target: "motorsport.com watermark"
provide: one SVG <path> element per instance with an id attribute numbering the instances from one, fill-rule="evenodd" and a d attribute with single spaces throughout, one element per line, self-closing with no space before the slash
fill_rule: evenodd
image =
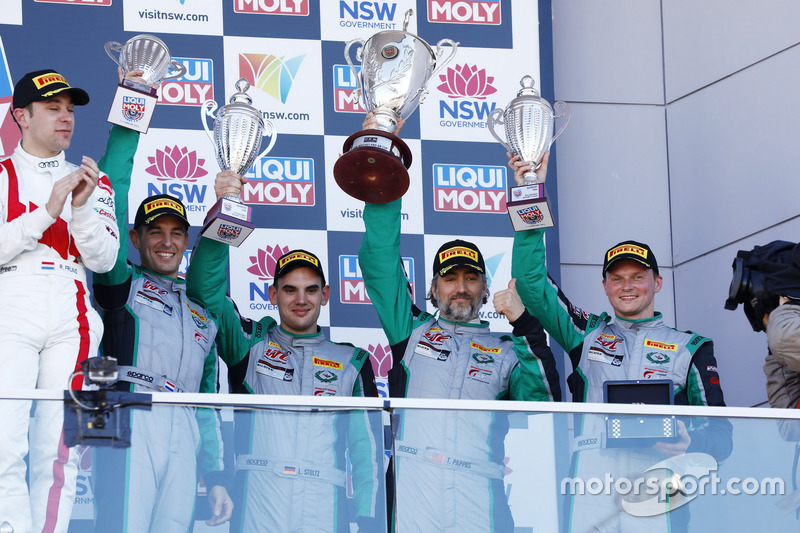
<path id="1" fill-rule="evenodd" d="M 639 473 L 629 476 L 616 477 L 607 472 L 601 477 L 578 477 L 561 479 L 560 493 L 565 496 L 608 495 L 618 496 L 625 511 L 634 516 L 653 516 L 674 510 L 701 495 L 763 495 L 782 496 L 786 494 L 785 482 L 782 478 L 766 477 L 759 479 L 752 477 L 734 477 L 724 480 L 717 474 L 717 462 L 712 456 L 702 453 L 689 453 L 662 461 Z"/>

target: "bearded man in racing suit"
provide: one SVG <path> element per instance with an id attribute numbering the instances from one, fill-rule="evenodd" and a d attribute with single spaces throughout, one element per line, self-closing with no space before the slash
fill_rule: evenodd
<path id="1" fill-rule="evenodd" d="M 382 501 L 382 447 L 377 445 L 374 436 L 380 432 L 380 413 L 361 411 L 334 413 L 260 409 L 237 414 L 235 443 L 236 449 L 235 511 L 230 531 L 244 532 L 269 531 L 289 531 L 349 532 L 351 518 L 358 523 L 359 531 L 385 531 L 384 521 L 377 508 Z M 321 306 L 327 304 L 329 293 L 320 261 L 313 253 L 295 249 L 279 258 L 269 292 L 270 302 L 278 307 L 280 323 L 267 316 L 256 322 L 239 314 L 232 300 L 226 297 L 229 245 L 202 237 L 194 250 L 188 276 L 188 294 L 215 315 L 219 328 L 217 342 L 219 354 L 228 366 L 232 392 L 255 394 L 297 395 L 378 396 L 368 352 L 352 345 L 328 341 L 317 324 Z M 228 194 L 239 195 L 245 179 L 228 170 L 217 175 L 215 190 L 218 198 Z M 352 517 L 345 509 L 349 506 L 346 496 L 345 445 L 351 462 L 355 510 Z"/>
<path id="2" fill-rule="evenodd" d="M 654 297 L 663 284 L 655 257 L 647 244 L 631 241 L 622 242 L 606 251 L 603 268 L 603 285 L 615 314 L 614 319 L 605 312 L 598 315 L 585 312 L 571 303 L 547 273 L 545 262 L 544 229 L 515 232 L 511 276 L 517 279 L 517 288 L 524 304 L 541 322 L 548 333 L 569 355 L 574 371 L 567 379 L 574 401 L 600 403 L 604 401 L 604 382 L 620 380 L 669 379 L 673 382 L 674 404 L 725 406 L 711 340 L 689 331 L 680 331 L 666 325 L 660 313 L 654 311 Z M 633 479 L 657 462 L 689 452 L 705 452 L 719 461 L 729 456 L 732 446 L 732 427 L 728 419 L 693 417 L 690 422 L 677 421 L 678 441 L 659 442 L 648 448 L 622 450 L 607 448 L 603 416 L 587 415 L 578 418 L 573 448 L 572 477 L 585 480 L 595 477 L 603 480 L 606 474 Z M 620 510 L 616 495 L 612 492 L 597 494 L 576 494 L 571 500 L 566 519 L 568 531 L 618 531 L 683 529 L 688 518 L 684 508 L 675 513 L 666 501 L 656 516 L 637 517 Z M 532 166 L 508 155 L 517 183 L 522 185 L 522 176 Z M 536 173 L 543 183 L 549 157 L 547 153 Z"/>
<path id="3" fill-rule="evenodd" d="M 104 273 L 112 267 L 120 243 L 113 211 L 114 195 L 107 176 L 99 172 L 97 164 L 85 155 L 79 167 L 66 161 L 64 152 L 70 145 L 74 127 L 73 106 L 88 104 L 87 92 L 69 85 L 65 77 L 50 69 L 28 73 L 15 85 L 12 113 L 21 130 L 22 140 L 11 156 L 0 161 L 0 291 L 4 295 L 0 312 L 0 389 L 82 389 L 82 375 L 69 380 L 77 365 L 96 352 L 102 333 L 102 322 L 91 306 L 86 285 L 86 269 Z M 0 456 L 0 526 L 6 524 L 16 531 L 67 531 L 76 489 L 77 453 L 65 446 L 63 438 L 63 404 L 52 401 L 40 401 L 35 406 L 30 455 L 30 494 L 26 482 L 25 456 L 28 452 L 28 430 L 31 401 L 0 401 L 0 417 L 5 426 Z"/>
<path id="4" fill-rule="evenodd" d="M 474 244 L 458 239 L 442 245 L 434 259 L 430 298 L 440 315 L 424 313 L 413 304 L 400 258 L 401 200 L 383 204 L 366 203 L 363 216 L 365 231 L 358 259 L 368 292 L 392 350 L 393 364 L 388 376 L 391 397 L 498 400 L 561 401 L 561 389 L 554 359 L 540 324 L 524 309 L 512 286 L 495 295 L 495 307 L 511 321 L 514 335 L 492 336 L 488 322 L 477 319 L 480 306 L 489 299 L 483 256 Z M 507 417 L 493 412 L 440 410 L 436 411 L 409 410 L 394 421 L 395 507 L 392 519 L 395 531 L 513 531 L 513 519 L 504 493 L 504 440 L 508 427 Z M 363 124 L 369 130 L 374 119 L 371 112 Z"/>
<path id="5" fill-rule="evenodd" d="M 188 244 L 188 222 L 185 205 L 178 199 L 165 194 L 145 198 L 138 208 L 130 237 L 140 256 L 142 265 L 132 265 L 128 260 L 128 245 L 121 246 L 114 267 L 109 273 L 94 276 L 94 296 L 104 311 L 105 332 L 102 344 L 103 355 L 117 358 L 120 365 L 118 389 L 141 392 L 217 392 L 218 365 L 215 347 L 216 325 L 205 309 L 186 297 L 186 282 L 177 275 Z M 218 525 L 230 517 L 233 505 L 227 494 L 222 458 L 222 443 L 218 418 L 213 409 L 160 405 L 148 411 L 132 410 L 131 415 L 131 446 L 127 448 L 97 448 L 94 457 L 94 487 L 97 503 L 96 532 L 186 532 L 193 526 L 198 472 L 206 485 L 212 513 L 209 525 Z M 117 216 L 120 234 L 127 232 L 128 200 L 133 163 L 139 137 L 138 132 L 115 125 L 111 130 L 105 154 L 98 165 L 113 176 L 112 183 L 117 194 Z"/>

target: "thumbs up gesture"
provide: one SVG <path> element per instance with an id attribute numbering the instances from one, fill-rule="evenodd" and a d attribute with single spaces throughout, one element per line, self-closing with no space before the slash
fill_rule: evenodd
<path id="1" fill-rule="evenodd" d="M 504 314 L 510 322 L 514 322 L 521 316 L 525 309 L 520 297 L 516 289 L 516 279 L 514 277 L 509 281 L 508 288 L 497 292 L 493 298 L 493 302 L 496 312 Z"/>

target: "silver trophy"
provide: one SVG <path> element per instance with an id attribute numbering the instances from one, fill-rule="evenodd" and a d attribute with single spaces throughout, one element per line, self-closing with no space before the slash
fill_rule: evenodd
<path id="1" fill-rule="evenodd" d="M 395 134 L 399 118 L 407 119 L 425 97 L 429 80 L 454 58 L 458 43 L 448 39 L 442 39 L 437 43 L 435 52 L 423 39 L 406 31 L 413 10 L 407 10 L 402 31 L 383 31 L 375 34 L 365 42 L 360 39 L 350 40 L 345 47 L 345 58 L 358 82 L 358 94 L 367 112 L 374 112 L 378 129 L 364 130 L 351 135 L 344 143 L 343 154 L 334 165 L 334 176 L 341 189 L 357 199 L 373 203 L 386 203 L 401 197 L 409 187 L 408 169 L 412 160 L 410 148 Z M 361 46 L 355 50 L 356 60 L 361 62 L 361 70 L 359 75 L 350 57 L 350 48 L 358 42 Z M 449 44 L 448 50 L 442 47 Z"/>
<path id="2" fill-rule="evenodd" d="M 522 161 L 530 163 L 534 168 L 538 167 L 543 156 L 566 127 L 570 116 L 570 110 L 566 103 L 557 101 L 552 108 L 549 103 L 540 97 L 531 76 L 527 75 L 520 80 L 521 88 L 516 96 L 505 109 L 497 108 L 488 116 L 487 125 L 492 136 L 514 155 L 519 155 Z M 541 184 L 533 169 L 524 174 L 524 185 L 511 188 L 511 201 L 506 203 L 516 231 L 554 226 L 552 214 L 545 192 L 543 180 Z M 496 131 L 495 125 L 504 125 L 506 142 Z M 562 118 L 563 122 L 557 131 L 553 133 L 556 118 Z"/>
<path id="3" fill-rule="evenodd" d="M 242 78 L 236 82 L 237 92 L 230 98 L 230 102 L 217 111 L 217 103 L 213 100 L 206 101 L 201 108 L 201 117 L 205 131 L 216 148 L 216 157 L 221 170 L 230 170 L 240 175 L 249 169 L 256 160 L 266 155 L 273 147 L 277 137 L 274 126 L 271 122 L 262 118 L 261 112 L 251 105 L 253 101 L 246 93 L 250 86 L 246 79 Z M 201 235 L 238 247 L 254 229 L 254 224 L 250 220 L 250 207 L 244 204 L 238 195 L 224 195 L 209 212 Z M 270 140 L 267 147 L 258 154 L 263 138 L 269 134 Z M 206 116 L 214 119 L 214 134 L 209 130 Z"/>
<path id="4" fill-rule="evenodd" d="M 144 71 L 142 77 L 149 86 L 153 87 L 165 80 L 177 78 L 186 74 L 186 68 L 182 63 L 172 60 L 168 49 L 164 42 L 154 35 L 142 34 L 133 37 L 123 44 L 118 42 L 110 41 L 105 44 L 105 49 L 108 54 L 122 69 L 124 74 L 137 70 Z"/>

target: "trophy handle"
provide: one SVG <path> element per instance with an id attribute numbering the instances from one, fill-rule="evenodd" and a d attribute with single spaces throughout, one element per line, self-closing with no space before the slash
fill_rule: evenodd
<path id="1" fill-rule="evenodd" d="M 553 106 L 555 111 L 554 118 L 562 118 L 564 119 L 561 125 L 554 135 L 551 141 L 551 145 L 565 129 L 569 121 L 571 115 L 571 111 L 569 107 L 565 102 L 561 101 L 556 101 Z"/>
<path id="2" fill-rule="evenodd" d="M 116 63 L 117 63 L 119 67 L 124 69 L 117 55 L 122 51 L 122 46 L 120 42 L 110 41 L 105 44 L 105 49 L 110 58 Z M 111 52 L 116 52 L 116 56 Z"/>
<path id="3" fill-rule="evenodd" d="M 514 153 L 514 152 L 504 139 L 503 139 L 495 132 L 495 124 L 504 125 L 504 109 L 501 108 L 497 108 L 491 112 L 487 119 L 487 124 L 490 134 L 499 142 L 504 146 L 509 153 Z"/>
<path id="4" fill-rule="evenodd" d="M 186 66 L 176 60 L 172 60 L 169 67 L 168 72 L 175 71 L 177 72 L 171 73 L 164 77 L 162 81 L 165 80 L 175 79 L 181 77 L 185 75 L 187 71 Z"/>
<path id="5" fill-rule="evenodd" d="M 360 62 L 361 60 L 361 52 L 365 43 L 362 39 L 354 39 L 346 43 L 344 53 L 345 59 L 351 70 L 352 75 L 354 76 L 357 82 L 357 95 L 359 100 L 362 100 L 362 105 L 366 107 L 364 99 L 362 98 L 363 90 L 361 78 L 356 71 L 356 68 L 351 60 L 350 51 L 351 46 L 356 43 L 363 45 L 356 50 L 356 60 Z"/>
<path id="6" fill-rule="evenodd" d="M 270 134 L 270 140 L 268 146 L 257 156 L 255 160 L 257 160 L 263 157 L 269 153 L 273 147 L 275 143 L 277 136 L 274 124 L 270 120 L 265 120 L 263 129 L 262 138 Z"/>
<path id="7" fill-rule="evenodd" d="M 213 135 L 208 126 L 207 120 L 207 116 L 213 119 L 217 119 L 214 114 L 218 106 L 215 100 L 207 100 L 200 106 L 201 120 L 203 124 L 204 129 L 213 145 L 214 141 Z"/>
<path id="8" fill-rule="evenodd" d="M 436 59 L 436 65 L 429 79 L 431 79 L 445 66 L 454 58 L 459 43 L 449 39 L 441 39 L 436 46 L 436 50 L 434 54 Z M 444 51 L 441 47 L 445 44 L 450 45 L 450 53 L 443 60 L 442 58 Z"/>

